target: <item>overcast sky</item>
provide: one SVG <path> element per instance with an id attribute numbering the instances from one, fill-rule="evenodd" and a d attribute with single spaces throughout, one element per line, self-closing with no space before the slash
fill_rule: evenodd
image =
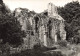
<path id="1" fill-rule="evenodd" d="M 39 13 L 45 10 L 46 8 L 47 10 L 47 6 L 49 2 L 51 2 L 57 6 L 63 6 L 67 3 L 73 1 L 71 0 L 3 0 L 6 5 L 12 10 L 14 10 L 16 8 L 20 7 L 24 8 L 28 8 L 29 10 L 33 10 L 38 13 Z M 75 1 L 77 0 L 73 0 Z M 79 1 L 80 1 L 80 0 L 79 0 Z"/>

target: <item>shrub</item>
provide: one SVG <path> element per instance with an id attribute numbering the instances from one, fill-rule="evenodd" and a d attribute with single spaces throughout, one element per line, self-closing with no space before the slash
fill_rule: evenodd
<path id="1" fill-rule="evenodd" d="M 1 53 L 0 56 L 3 55 L 1 56 L 6 56 L 4 55 L 8 56 L 10 53 L 10 46 L 7 42 L 6 44 L 0 44 L 0 49 Z"/>
<path id="2" fill-rule="evenodd" d="M 80 36 L 78 35 L 73 36 L 70 40 L 70 41 L 72 44 L 76 44 L 80 43 L 79 39 L 80 41 Z"/>
<path id="3" fill-rule="evenodd" d="M 73 42 L 77 44 L 80 43 L 80 36 L 79 35 L 75 35 L 77 36 L 74 36 L 73 40 L 75 41 Z"/>
<path id="4" fill-rule="evenodd" d="M 38 50 L 42 47 L 41 46 L 40 44 L 35 44 L 33 48 L 33 49 Z"/>
<path id="5" fill-rule="evenodd" d="M 67 41 L 65 40 L 61 40 L 56 43 L 63 47 L 66 47 L 67 45 Z"/>

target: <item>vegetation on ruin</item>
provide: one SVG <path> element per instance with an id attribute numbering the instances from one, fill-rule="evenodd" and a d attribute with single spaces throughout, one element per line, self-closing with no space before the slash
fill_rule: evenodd
<path id="1" fill-rule="evenodd" d="M 18 45 L 22 44 L 23 40 L 22 38 L 26 36 L 24 31 L 21 30 L 21 26 L 19 22 L 18 22 L 16 17 L 14 17 L 15 10 L 12 14 L 9 8 L 3 3 L 1 3 L 2 5 L 0 8 L 0 51 L 1 49 L 0 54 L 2 50 L 3 53 L 1 54 L 3 54 L 7 53 L 8 55 L 6 56 L 66 56 L 61 53 L 63 52 L 64 54 L 64 52 L 68 54 L 67 52 L 71 52 L 70 50 L 75 49 L 78 51 L 79 51 L 80 51 L 80 50 L 78 50 L 76 49 L 78 48 L 80 49 L 80 47 L 76 45 L 70 46 L 72 45 L 68 45 L 67 46 L 68 42 L 66 42 L 69 41 L 74 44 L 75 42 L 76 44 L 80 43 L 80 5 L 78 1 L 74 2 L 72 2 L 68 3 L 63 7 L 58 7 L 58 12 L 65 20 L 65 29 L 67 33 L 67 40 L 67 41 L 61 41 L 58 42 L 58 46 L 59 45 L 64 49 L 58 49 L 61 50 L 57 52 L 53 51 L 53 53 L 49 50 L 53 50 L 57 48 L 56 47 L 52 48 L 48 48 L 43 46 L 42 48 L 41 45 L 34 45 L 34 48 L 29 50 L 23 51 L 22 51 L 19 53 L 17 53 L 9 55 L 10 50 L 10 46 L 14 45 L 18 46 Z M 19 16 L 23 15 L 24 16 L 23 14 L 26 12 L 27 18 L 31 17 L 32 15 L 33 17 L 33 14 L 38 14 L 36 13 L 34 11 L 30 11 L 30 12 L 24 11 L 27 9 L 23 9 L 22 12 L 22 13 L 24 13 Z M 48 17 L 47 14 L 47 12 L 43 12 L 43 15 L 39 14 L 38 15 L 41 17 L 45 17 L 44 18 Z M 32 29 L 30 24 L 28 22 L 28 29 Z M 76 52 L 73 52 L 69 54 L 71 55 L 75 53 Z M 73 47 L 73 46 L 77 46 L 77 48 Z M 46 19 L 43 20 L 46 22 Z M 76 50 L 72 50 L 74 51 Z M 50 52 L 47 52 L 48 51 Z"/>

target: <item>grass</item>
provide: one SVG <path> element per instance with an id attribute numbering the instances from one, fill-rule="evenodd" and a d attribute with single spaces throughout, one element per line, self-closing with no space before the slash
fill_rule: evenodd
<path id="1" fill-rule="evenodd" d="M 80 56 L 79 52 L 80 54 L 80 44 L 76 45 L 77 44 L 71 44 L 66 47 L 58 46 L 60 47 L 56 49 L 55 47 L 53 48 L 39 47 L 34 48 L 36 49 L 30 49 L 23 51 L 22 52 L 9 55 L 10 56 L 77 56 L 79 54 Z"/>
<path id="2" fill-rule="evenodd" d="M 30 49 L 25 51 L 23 51 L 20 53 L 11 54 L 10 56 L 62 56 L 61 52 L 57 51 L 55 51 L 52 53 L 51 54 L 50 50 L 55 50 L 57 48 L 54 47 L 52 48 L 40 47 L 37 49 L 38 48 L 34 49 Z M 47 52 L 48 51 L 50 52 Z"/>
<path id="3" fill-rule="evenodd" d="M 61 47 L 59 50 L 63 53 L 61 54 L 65 54 L 67 56 L 77 56 L 78 54 L 79 52 L 80 54 L 80 44 L 76 45 L 77 44 L 70 44 L 70 45 L 66 47 Z"/>

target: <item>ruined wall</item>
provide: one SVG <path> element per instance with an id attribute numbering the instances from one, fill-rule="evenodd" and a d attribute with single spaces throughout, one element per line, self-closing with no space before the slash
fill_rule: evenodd
<path id="1" fill-rule="evenodd" d="M 42 45 L 47 46 L 47 33 L 46 35 L 47 31 L 47 24 L 46 23 L 47 19 L 46 21 L 47 17 L 45 18 L 41 17 L 43 16 L 39 14 L 40 15 L 35 15 L 33 21 L 33 26 L 34 36 L 38 35 L 37 36 L 38 39 L 35 40 L 39 40 L 38 44 L 39 43 Z M 36 23 L 36 21 L 37 21 L 37 22 Z"/>
<path id="2" fill-rule="evenodd" d="M 66 33 L 65 28 L 64 21 L 61 21 L 60 26 L 60 36 L 62 40 L 66 40 Z"/>
<path id="3" fill-rule="evenodd" d="M 50 17 L 54 17 L 57 13 L 58 15 L 57 8 L 54 4 L 50 3 L 48 5 L 48 16 Z"/>
<path id="4" fill-rule="evenodd" d="M 48 11 L 47 11 L 48 13 L 49 14 L 45 16 L 43 13 L 32 15 L 34 16 L 28 16 L 32 13 L 28 14 L 28 11 L 25 12 L 24 10 L 22 15 L 21 12 L 22 10 L 19 9 L 15 15 L 17 18 L 18 16 L 18 19 L 21 25 L 22 25 L 22 29 L 26 31 L 27 33 L 27 31 L 30 32 L 29 35 L 28 33 L 25 39 L 24 38 L 25 41 L 24 42 L 26 46 L 27 44 L 28 48 L 33 48 L 34 45 L 40 43 L 40 44 L 48 47 L 52 47 L 54 43 L 58 41 L 59 40 L 65 40 L 66 38 L 66 32 L 64 28 L 65 27 L 64 23 L 64 19 L 57 13 L 57 7 L 51 3 L 49 3 L 48 7 Z M 30 22 L 31 27 L 31 31 L 28 27 L 28 26 Z M 33 32 L 33 33 L 31 36 L 31 32 Z"/>
<path id="5" fill-rule="evenodd" d="M 33 31 L 34 31 L 34 34 L 36 36 L 36 33 L 40 41 L 39 43 L 43 44 L 44 46 L 50 47 L 53 46 L 54 43 L 57 42 L 58 40 L 65 40 L 66 39 L 66 32 L 65 29 L 64 29 L 65 25 L 64 25 L 64 19 L 60 15 L 58 15 L 58 13 L 57 13 L 57 7 L 53 5 L 52 3 L 49 3 L 49 5 L 48 5 L 48 16 L 45 16 L 43 14 L 35 15 L 33 20 Z M 35 20 L 37 20 L 35 21 Z M 36 22 L 37 21 L 37 22 Z"/>
<path id="6" fill-rule="evenodd" d="M 66 32 L 64 28 L 65 27 L 64 23 L 64 19 L 57 13 L 57 7 L 51 3 L 49 3 L 48 6 L 48 16 L 52 18 L 54 19 L 52 19 L 53 23 L 52 26 L 53 24 L 52 31 L 52 39 L 53 37 L 56 43 L 58 40 L 58 35 L 60 35 L 60 38 L 63 40 L 67 39 L 66 38 Z M 58 34 L 58 32 L 59 32 L 59 33 Z"/>
<path id="7" fill-rule="evenodd" d="M 33 35 L 32 24 L 33 15 L 32 12 L 31 12 L 28 10 L 24 8 L 16 8 L 14 12 L 15 12 L 15 15 L 13 16 L 17 17 L 17 19 L 20 23 L 22 27 L 22 31 L 23 29 L 26 33 L 26 37 L 22 39 L 24 40 L 24 42 L 22 46 L 24 47 L 22 48 L 28 48 L 29 49 L 33 48 L 34 44 L 36 43 L 35 38 Z"/>
<path id="8" fill-rule="evenodd" d="M 42 22 L 41 20 L 41 24 L 39 28 L 39 39 L 40 39 L 42 44 L 45 46 L 47 46 L 47 38 L 46 31 L 47 33 L 46 27 L 48 27 L 44 25 L 43 17 L 42 19 L 41 17 Z"/>

